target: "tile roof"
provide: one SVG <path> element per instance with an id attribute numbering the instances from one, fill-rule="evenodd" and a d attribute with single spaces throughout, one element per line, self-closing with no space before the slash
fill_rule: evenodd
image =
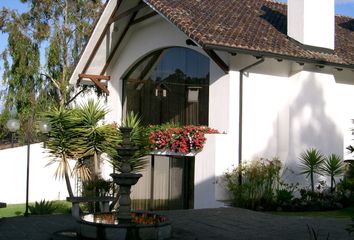
<path id="1" fill-rule="evenodd" d="M 282 57 L 286 58 L 333 65 L 344 66 L 354 68 L 354 19 L 342 16 L 336 16 L 336 40 L 334 52 L 325 52 L 306 48 L 301 44 L 287 37 L 287 6 L 288 5 L 268 0 L 157 0 L 143 0 L 156 10 L 179 28 L 188 36 L 203 47 L 218 49 L 224 49 L 229 51 L 240 52 L 260 53 L 266 56 Z"/>

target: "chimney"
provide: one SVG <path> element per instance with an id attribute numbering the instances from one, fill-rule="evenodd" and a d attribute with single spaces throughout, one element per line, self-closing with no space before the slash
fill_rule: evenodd
<path id="1" fill-rule="evenodd" d="M 334 50 L 335 44 L 335 7 L 334 0 L 288 0 L 288 18 L 287 22 L 288 30 L 288 36 L 305 45 L 329 49 Z"/>

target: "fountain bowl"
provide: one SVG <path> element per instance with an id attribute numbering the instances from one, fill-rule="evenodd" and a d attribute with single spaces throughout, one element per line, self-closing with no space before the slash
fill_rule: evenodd
<path id="1" fill-rule="evenodd" d="M 94 239 L 107 240 L 124 240 L 128 239 L 135 240 L 166 240 L 171 238 L 171 231 L 172 233 L 171 223 L 163 216 L 150 212 L 140 211 L 132 212 L 132 222 L 128 224 L 119 224 L 116 218 L 116 212 L 103 213 L 99 213 L 83 215 L 79 221 L 79 229 L 78 233 L 79 239 L 88 240 Z"/>

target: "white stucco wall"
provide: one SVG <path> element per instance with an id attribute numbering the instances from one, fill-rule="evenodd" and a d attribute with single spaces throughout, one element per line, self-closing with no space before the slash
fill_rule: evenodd
<path id="1" fill-rule="evenodd" d="M 54 164 L 46 167 L 46 165 L 49 161 L 48 155 L 44 151 L 41 144 L 32 144 L 30 148 L 30 161 L 29 184 L 29 202 L 39 201 L 43 199 L 48 200 L 64 200 L 68 195 L 66 185 L 64 180 L 56 180 L 54 177 L 54 173 L 56 169 L 57 165 Z M 27 146 L 23 146 L 10 149 L 0 150 L 0 202 L 5 202 L 9 204 L 16 203 L 25 203 L 26 199 L 26 181 L 27 159 Z M 72 181 L 72 186 L 74 190 L 74 181 Z"/>
<path id="2" fill-rule="evenodd" d="M 323 48 L 334 49 L 335 43 L 335 18 L 334 20 L 335 12 L 335 7 L 334 0 L 288 0 L 288 35 L 292 38 L 304 44 Z"/>
<path id="3" fill-rule="evenodd" d="M 339 75 L 336 79 L 332 73 L 337 71 L 328 67 L 321 69 L 308 65 L 301 67 L 297 64 L 289 64 L 283 63 L 282 73 L 275 69 L 282 64 L 275 64 L 274 60 L 267 59 L 259 66 L 244 75 L 243 122 L 243 143 L 242 150 L 244 162 L 260 158 L 267 158 L 278 157 L 283 161 L 286 171 L 285 176 L 288 180 L 307 184 L 307 180 L 302 176 L 297 175 L 298 171 L 298 157 L 301 152 L 312 147 L 316 148 L 326 155 L 334 153 L 346 158 L 345 147 L 351 143 L 350 128 L 350 121 L 354 116 L 354 109 L 350 106 L 354 99 L 353 92 L 354 86 Z M 240 68 L 241 63 L 235 62 L 234 68 Z M 262 74 L 264 68 L 268 69 L 267 74 Z M 287 77 L 283 72 L 289 72 Z"/>

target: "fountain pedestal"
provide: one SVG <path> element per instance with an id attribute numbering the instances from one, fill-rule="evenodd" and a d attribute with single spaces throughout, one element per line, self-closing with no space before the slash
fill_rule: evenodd
<path id="1" fill-rule="evenodd" d="M 119 208 L 117 213 L 117 217 L 118 223 L 122 224 L 126 224 L 130 223 L 132 219 L 131 214 L 131 200 L 130 196 L 131 190 L 131 186 L 136 184 L 141 176 L 143 175 L 139 174 L 129 173 L 122 173 L 118 174 L 114 173 L 110 175 L 113 179 L 113 182 L 119 185 Z"/>
<path id="2" fill-rule="evenodd" d="M 132 172 L 130 161 L 134 156 L 138 148 L 132 144 L 130 140 L 131 128 L 119 128 L 123 136 L 123 140 L 117 151 L 120 158 L 121 165 L 119 169 L 121 173 L 113 173 L 109 176 L 113 177 L 113 182 L 119 186 L 119 207 L 117 213 L 101 213 L 84 215 L 79 222 L 80 222 L 80 228 L 79 235 L 80 239 L 118 240 L 166 240 L 171 238 L 171 223 L 169 222 L 163 217 L 153 213 L 145 212 L 131 212 L 131 200 L 130 195 L 132 186 L 136 184 L 142 175 Z"/>

